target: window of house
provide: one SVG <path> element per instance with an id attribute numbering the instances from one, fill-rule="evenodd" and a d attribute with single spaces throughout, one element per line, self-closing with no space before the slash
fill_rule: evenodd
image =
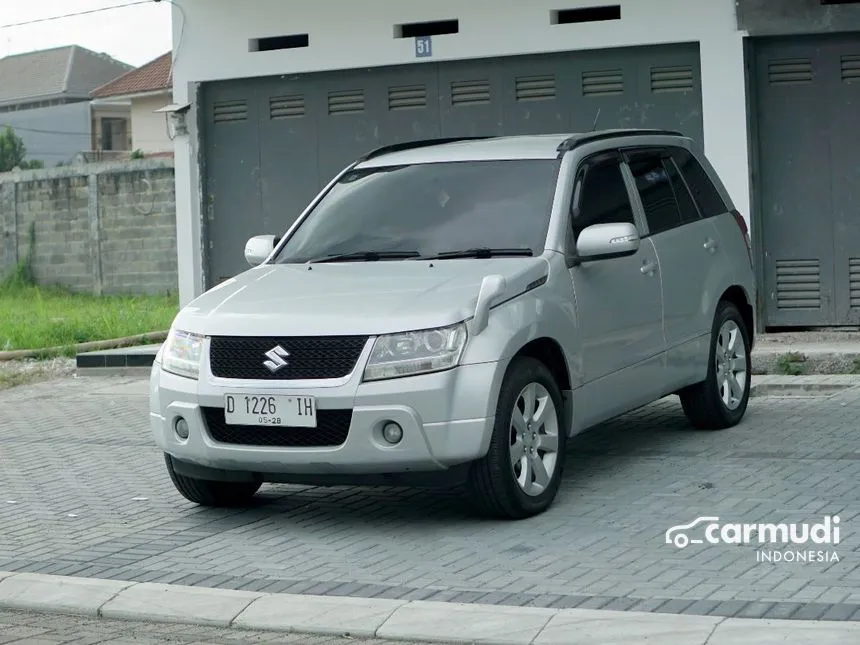
<path id="1" fill-rule="evenodd" d="M 107 151 L 120 150 L 127 150 L 129 147 L 127 127 L 127 120 L 122 118 L 108 117 L 101 118 L 101 150 Z"/>

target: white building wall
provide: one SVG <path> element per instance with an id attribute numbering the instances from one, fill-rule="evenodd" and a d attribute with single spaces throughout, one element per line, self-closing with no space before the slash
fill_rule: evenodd
<path id="1" fill-rule="evenodd" d="M 132 99 L 131 115 L 132 143 L 133 150 L 139 149 L 146 153 L 166 152 L 173 150 L 173 143 L 168 135 L 168 127 L 165 113 L 158 113 L 154 111 L 164 107 L 172 101 L 168 93 L 158 95 Z"/>
<path id="2" fill-rule="evenodd" d="M 495 0 L 436 0 L 432 2 L 377 0 L 329 0 L 320 3 L 267 0 L 239 4 L 233 0 L 174 0 L 174 97 L 177 103 L 193 102 L 193 83 L 202 81 L 417 62 L 413 39 L 394 39 L 395 24 L 459 18 L 459 34 L 433 37 L 433 57 L 419 60 L 433 62 L 470 58 L 699 41 L 702 55 L 704 145 L 706 153 L 724 180 L 738 208 L 749 218 L 747 127 L 742 36 L 736 30 L 734 0 L 615 0 L 622 5 L 622 20 L 571 25 L 550 25 L 550 11 L 594 5 L 594 0 L 534 0 L 506 3 Z M 184 304 L 203 291 L 196 134 L 192 126 L 189 138 L 176 141 L 177 211 L 180 298 Z M 310 34 L 309 48 L 266 52 L 249 52 L 249 39 L 300 33 Z M 192 109 L 189 124 L 196 117 Z"/>

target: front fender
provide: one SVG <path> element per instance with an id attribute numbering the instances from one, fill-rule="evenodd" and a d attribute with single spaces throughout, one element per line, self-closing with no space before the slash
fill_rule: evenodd
<path id="1" fill-rule="evenodd" d="M 566 293 L 563 285 L 559 285 L 556 280 L 550 279 L 546 284 L 492 308 L 486 326 L 478 334 L 473 335 L 473 321 L 468 321 L 469 338 L 461 363 L 468 364 L 498 361 L 501 372 L 506 370 L 511 359 L 527 344 L 537 339 L 547 338 L 556 342 L 562 349 L 573 388 L 581 384 L 582 372 L 579 360 L 581 344 L 573 300 L 572 287 L 568 287 L 571 293 Z"/>

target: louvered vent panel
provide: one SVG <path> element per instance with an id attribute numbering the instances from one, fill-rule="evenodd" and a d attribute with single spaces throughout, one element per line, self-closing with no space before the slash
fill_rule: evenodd
<path id="1" fill-rule="evenodd" d="M 451 83 L 452 105 L 457 106 L 477 105 L 490 103 L 491 97 L 491 85 L 489 81 L 457 81 Z"/>
<path id="2" fill-rule="evenodd" d="M 768 77 L 770 85 L 792 85 L 807 84 L 813 81 L 813 75 L 812 64 L 809 59 L 788 59 L 786 60 L 769 61 L 768 66 Z"/>
<path id="3" fill-rule="evenodd" d="M 328 104 L 329 114 L 338 115 L 363 113 L 365 106 L 364 92 L 360 90 L 355 91 L 333 92 L 329 93 Z"/>
<path id="4" fill-rule="evenodd" d="M 405 86 L 389 88 L 388 102 L 389 106 L 389 110 L 418 109 L 427 107 L 427 87 L 420 85 L 413 85 L 411 86 Z"/>
<path id="5" fill-rule="evenodd" d="M 657 67 L 651 69 L 651 89 L 653 93 L 682 92 L 692 91 L 694 88 L 694 79 L 693 68 L 690 66 L 679 66 L 677 67 Z"/>
<path id="6" fill-rule="evenodd" d="M 303 96 L 288 96 L 286 97 L 274 97 L 270 98 L 270 118 L 275 119 L 296 118 L 305 116 L 305 101 Z"/>
<path id="7" fill-rule="evenodd" d="M 849 279 L 850 307 L 855 308 L 860 308 L 860 258 L 849 258 Z"/>
<path id="8" fill-rule="evenodd" d="M 530 101 L 551 100 L 556 98 L 556 78 L 552 75 L 542 76 L 518 77 L 515 85 L 516 101 Z"/>
<path id="9" fill-rule="evenodd" d="M 623 70 L 608 70 L 606 71 L 596 71 L 584 72 L 582 76 L 582 87 L 584 96 L 610 96 L 623 94 L 624 88 Z"/>
<path id="10" fill-rule="evenodd" d="M 248 112 L 247 101 L 243 100 L 216 102 L 213 106 L 213 119 L 215 123 L 220 123 L 242 121 L 248 120 Z"/>
<path id="11" fill-rule="evenodd" d="M 777 260 L 776 268 L 777 306 L 781 309 L 799 309 L 820 308 L 821 303 L 820 268 L 819 260 Z"/>
<path id="12" fill-rule="evenodd" d="M 847 56 L 842 56 L 841 63 L 841 77 L 844 82 L 860 82 L 860 55 Z"/>

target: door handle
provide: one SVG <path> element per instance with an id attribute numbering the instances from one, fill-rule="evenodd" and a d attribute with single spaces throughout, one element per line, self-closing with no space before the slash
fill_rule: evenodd
<path id="1" fill-rule="evenodd" d="M 708 251 L 713 254 L 717 247 L 717 242 L 709 237 L 705 242 L 703 246 Z"/>
<path id="2" fill-rule="evenodd" d="M 657 268 L 657 264 L 654 262 L 647 262 L 642 265 L 640 269 L 641 273 L 646 275 L 653 276 Z"/>

